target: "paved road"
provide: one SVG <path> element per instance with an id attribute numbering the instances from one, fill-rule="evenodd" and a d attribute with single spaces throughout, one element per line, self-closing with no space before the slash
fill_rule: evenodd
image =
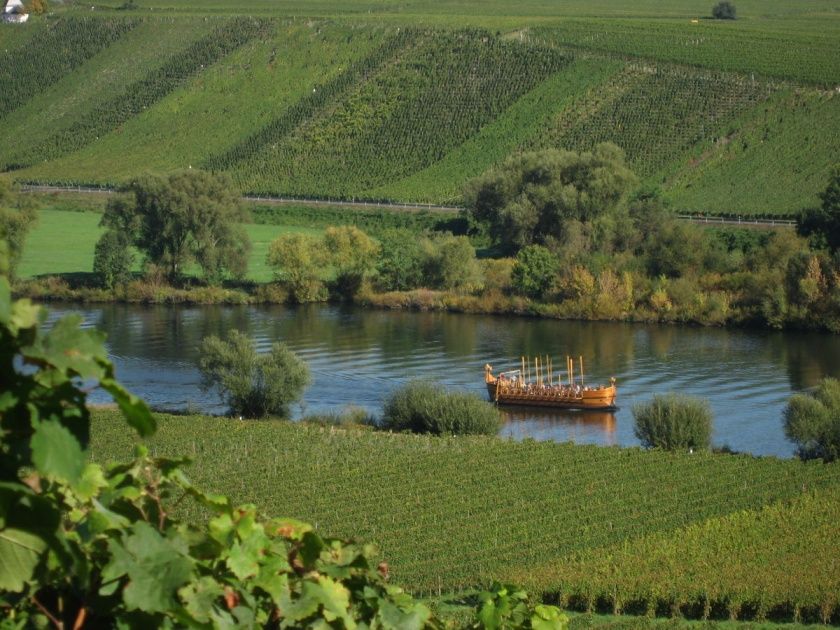
<path id="1" fill-rule="evenodd" d="M 324 199 L 306 199 L 289 197 L 259 196 L 248 195 L 241 197 L 245 202 L 272 204 L 289 204 L 309 206 L 316 206 L 346 207 L 358 209 L 369 209 L 376 208 L 414 212 L 421 211 L 451 213 L 461 211 L 461 207 L 440 205 L 387 202 L 355 201 Z M 735 226 L 770 229 L 791 228 L 796 226 L 796 221 L 785 219 L 754 219 L 747 216 L 739 218 L 729 218 L 695 215 L 678 215 L 677 219 L 699 224 Z M 74 193 L 113 194 L 115 190 L 108 188 L 84 187 L 69 187 L 34 185 L 27 185 L 20 188 L 25 192 L 49 193 L 53 192 Z"/>

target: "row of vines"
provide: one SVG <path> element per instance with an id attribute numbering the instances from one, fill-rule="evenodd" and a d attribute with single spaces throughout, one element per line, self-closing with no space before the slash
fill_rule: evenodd
<path id="1" fill-rule="evenodd" d="M 332 94 L 347 86 L 340 99 L 325 97 L 322 108 L 314 96 L 266 130 L 254 144 L 262 145 L 253 156 L 233 166 L 233 175 L 244 189 L 259 192 L 285 192 L 298 195 L 317 194 L 325 190 L 344 197 L 363 196 L 369 189 L 413 173 L 442 158 L 498 116 L 518 98 L 567 64 L 569 58 L 550 49 L 506 41 L 480 31 L 407 33 L 389 60 L 382 53 L 375 55 L 378 64 L 363 82 L 338 79 L 327 87 Z M 210 164 L 216 168 L 230 162 L 229 157 Z"/>
<path id="2" fill-rule="evenodd" d="M 566 606 L 586 611 L 602 610 L 615 614 L 626 613 L 765 621 L 769 619 L 826 623 L 840 621 L 840 490 L 836 488 L 807 494 L 790 502 L 771 505 L 760 510 L 745 511 L 685 527 L 674 534 L 649 535 L 624 544 L 588 551 L 508 576 L 526 582 L 529 587 Z"/>
<path id="3" fill-rule="evenodd" d="M 465 438 L 445 439 L 332 429 L 308 425 L 238 422 L 220 419 L 166 417 L 151 447 L 156 454 L 186 453 L 196 460 L 191 475 L 202 485 L 256 504 L 269 515 L 283 513 L 311 521 L 324 532 L 360 536 L 379 545 L 396 579 L 418 593 L 429 594 L 469 588 L 514 571 L 527 572 L 529 568 L 579 552 L 610 546 L 657 532 L 670 532 L 694 523 L 796 497 L 806 490 L 840 486 L 840 466 L 765 458 L 703 454 L 676 454 L 560 444 Z M 131 446 L 107 417 L 98 417 L 92 450 L 97 458 L 115 458 Z"/>
<path id="4" fill-rule="evenodd" d="M 816 33 L 813 26 L 799 30 L 794 25 L 786 26 L 787 32 L 776 32 L 755 26 L 705 21 L 694 24 L 687 20 L 568 20 L 556 25 L 534 29 L 530 34 L 534 41 L 576 47 L 625 55 L 631 55 L 731 72 L 786 79 L 833 88 L 840 78 L 840 62 L 835 39 L 829 34 Z"/>
<path id="5" fill-rule="evenodd" d="M 138 19 L 64 18 L 41 26 L 26 27 L 38 29 L 25 43 L 22 48 L 15 47 L 0 52 L 0 119 L 10 112 L 23 104 L 30 98 L 55 82 L 139 24 Z"/>
<path id="6" fill-rule="evenodd" d="M 628 65 L 625 70 L 611 85 L 601 86 L 562 111 L 549 130 L 535 140 L 539 146 L 573 147 L 577 149 L 591 148 L 601 142 L 613 142 L 624 149 L 636 172 L 643 177 L 653 175 L 700 143 L 712 142 L 726 133 L 725 125 L 730 120 L 766 98 L 769 87 L 722 74 Z"/>
<path id="7" fill-rule="evenodd" d="M 40 161 L 54 159 L 78 150 L 89 143 L 115 129 L 176 89 L 192 76 L 225 56 L 266 30 L 267 21 L 248 18 L 235 18 L 223 22 L 207 35 L 189 45 L 186 50 L 178 52 L 143 78 L 130 85 L 121 93 L 91 110 L 82 118 L 16 158 L 14 167 L 20 168 Z"/>

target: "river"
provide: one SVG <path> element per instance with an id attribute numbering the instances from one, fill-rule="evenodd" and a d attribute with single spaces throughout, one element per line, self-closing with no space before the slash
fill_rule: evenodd
<path id="1" fill-rule="evenodd" d="M 791 393 L 814 387 L 822 376 L 840 376 L 840 337 L 827 334 L 593 322 L 575 322 L 497 316 L 369 310 L 331 305 L 294 307 L 109 305 L 50 306 L 48 322 L 72 311 L 82 313 L 85 324 L 103 330 L 120 380 L 155 407 L 221 413 L 225 411 L 217 395 L 201 391 L 197 349 L 203 336 L 239 329 L 253 338 L 261 351 L 282 339 L 309 364 L 313 379 L 302 401 L 291 409 L 293 417 L 357 406 L 378 414 L 384 398 L 397 386 L 412 378 L 432 378 L 450 387 L 485 394 L 482 368 L 488 362 L 498 371 L 518 367 L 520 355 L 552 355 L 555 365 L 564 365 L 565 355 L 583 356 L 587 383 L 603 383 L 615 375 L 619 389 L 619 411 L 612 413 L 506 410 L 501 436 L 626 446 L 639 444 L 633 433 L 632 405 L 657 393 L 675 391 L 708 398 L 714 414 L 713 444 L 760 455 L 793 456 L 794 448 L 782 432 L 782 410 Z M 103 403 L 108 399 L 96 392 L 92 400 Z"/>

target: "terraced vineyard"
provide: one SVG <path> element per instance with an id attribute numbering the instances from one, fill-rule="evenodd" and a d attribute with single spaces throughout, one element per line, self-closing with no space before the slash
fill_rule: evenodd
<path id="1" fill-rule="evenodd" d="M 672 534 L 676 529 L 743 510 L 757 509 L 774 502 L 792 499 L 806 491 L 840 487 L 840 466 L 742 456 L 668 453 L 527 441 L 516 443 L 493 438 L 434 438 L 271 422 L 245 422 L 214 418 L 164 416 L 150 448 L 159 455 L 187 454 L 196 460 L 190 476 L 202 486 L 257 505 L 268 514 L 293 516 L 315 523 L 323 532 L 360 537 L 378 543 L 396 581 L 425 594 L 468 588 L 494 577 L 545 566 L 547 562 L 647 536 Z M 131 451 L 131 439 L 106 411 L 94 418 L 92 454 L 97 459 L 122 458 Z M 837 537 L 827 543 L 836 547 Z"/>
<path id="2" fill-rule="evenodd" d="M 810 0 L 794 7 L 778 2 L 745 4 L 746 17 L 733 23 L 697 19 L 700 4 L 661 4 L 662 19 L 652 20 L 653 4 L 624 6 L 617 0 L 602 5 L 603 18 L 576 2 L 551 10 L 541 3 L 526 2 L 513 9 L 501 3 L 452 0 L 435 5 L 453 20 L 441 20 L 427 5 L 359 2 L 337 5 L 325 0 L 308 6 L 320 19 L 299 19 L 300 5 L 292 1 L 253 5 L 258 18 L 237 17 L 230 7 L 197 5 L 185 0 L 162 0 L 142 11 L 84 13 L 72 7 L 22 26 L 0 28 L 0 101 L 0 168 L 19 180 L 45 183 L 114 184 L 147 170 L 164 171 L 201 166 L 229 172 L 245 192 L 337 198 L 458 203 L 464 182 L 518 150 L 551 146 L 581 151 L 607 139 L 624 148 L 643 185 L 659 185 L 678 211 L 793 214 L 815 203 L 840 145 L 839 96 L 833 89 L 840 81 L 840 23 L 823 0 Z"/>

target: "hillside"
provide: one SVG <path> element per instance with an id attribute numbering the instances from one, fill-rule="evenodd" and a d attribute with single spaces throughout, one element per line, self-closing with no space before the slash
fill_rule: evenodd
<path id="1" fill-rule="evenodd" d="M 517 150 L 548 147 L 582 150 L 606 140 L 622 146 L 644 186 L 659 186 L 679 211 L 790 214 L 815 203 L 840 144 L 840 52 L 840 16 L 830 2 L 811 0 L 792 9 L 783 3 L 737 3 L 743 18 L 731 23 L 700 19 L 709 9 L 698 3 L 665 3 L 654 18 L 655 5 L 604 0 L 590 8 L 573 2 L 559 11 L 535 0 L 523 3 L 513 16 L 502 2 L 441 1 L 433 4 L 391 2 L 307 3 L 309 19 L 301 19 L 303 4 L 255 2 L 248 6 L 254 17 L 232 16 L 222 4 L 163 0 L 143 4 L 153 11 L 87 11 L 71 8 L 22 26 L 0 25 L 0 169 L 22 181 L 113 184 L 141 172 L 201 167 L 228 171 L 244 191 L 263 194 L 458 203 L 462 183 Z"/>

